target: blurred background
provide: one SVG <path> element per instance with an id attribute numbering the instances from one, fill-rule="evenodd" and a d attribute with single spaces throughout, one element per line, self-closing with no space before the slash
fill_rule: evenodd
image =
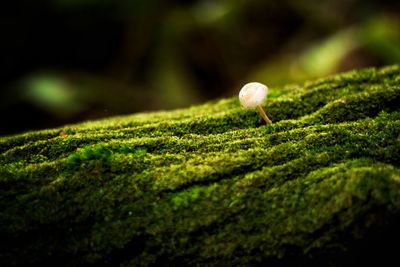
<path id="1" fill-rule="evenodd" d="M 362 0 L 311 1 L 307 0 L 185 0 L 108 0 L 15 0 L 1 6 L 0 13 L 0 55 L 0 136 L 35 129 L 54 127 L 69 123 L 121 114 L 184 107 L 214 99 L 236 95 L 245 82 L 256 80 L 274 86 L 299 82 L 312 78 L 360 67 L 389 65 L 400 62 L 400 1 Z"/>

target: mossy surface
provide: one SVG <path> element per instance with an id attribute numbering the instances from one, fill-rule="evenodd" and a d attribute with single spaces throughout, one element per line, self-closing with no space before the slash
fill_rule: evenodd
<path id="1" fill-rule="evenodd" d="M 358 258 L 370 259 L 369 254 L 388 255 L 386 238 L 400 237 L 397 227 L 400 216 L 400 67 L 392 67 L 354 71 L 295 86 L 270 89 L 271 94 L 265 106 L 267 113 L 275 124 L 257 127 L 260 117 L 255 110 L 242 110 L 236 97 L 180 110 L 124 116 L 0 138 L 0 266 L 37 264 L 59 266 L 138 266 L 157 265 L 240 266 L 293 263 L 315 264 L 322 266 L 342 265 Z"/>

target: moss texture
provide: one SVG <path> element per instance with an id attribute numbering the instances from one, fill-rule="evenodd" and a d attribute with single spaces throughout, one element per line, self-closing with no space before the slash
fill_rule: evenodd
<path id="1" fill-rule="evenodd" d="M 180 110 L 124 116 L 0 138 L 0 266 L 37 264 L 60 266 L 115 266 L 180 265 L 219 266 L 280 265 L 287 263 L 327 266 L 375 259 L 374 255 L 389 257 L 392 252 L 387 244 L 390 240 L 399 238 L 400 197 L 400 66 L 354 71 L 299 85 L 271 89 L 265 108 L 274 124 L 256 127 L 260 117 L 255 110 L 242 110 L 236 97 Z"/>

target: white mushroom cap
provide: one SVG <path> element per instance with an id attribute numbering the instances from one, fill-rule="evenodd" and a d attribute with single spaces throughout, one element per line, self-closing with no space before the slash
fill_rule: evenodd
<path id="1" fill-rule="evenodd" d="M 260 105 L 262 105 L 266 98 L 268 92 L 268 88 L 266 85 L 256 82 L 251 82 L 243 86 L 239 93 L 239 97 L 241 105 L 245 108 L 254 108 Z"/>

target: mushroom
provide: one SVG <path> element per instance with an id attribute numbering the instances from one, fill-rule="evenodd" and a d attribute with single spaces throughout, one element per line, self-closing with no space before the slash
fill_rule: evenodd
<path id="1" fill-rule="evenodd" d="M 252 108 L 257 108 L 261 116 L 262 116 L 266 123 L 272 124 L 272 121 L 269 119 L 261 105 L 262 105 L 266 98 L 268 92 L 268 88 L 266 85 L 256 82 L 250 82 L 252 83 L 248 83 L 243 86 L 239 93 L 239 98 L 242 106 L 247 109 Z"/>

